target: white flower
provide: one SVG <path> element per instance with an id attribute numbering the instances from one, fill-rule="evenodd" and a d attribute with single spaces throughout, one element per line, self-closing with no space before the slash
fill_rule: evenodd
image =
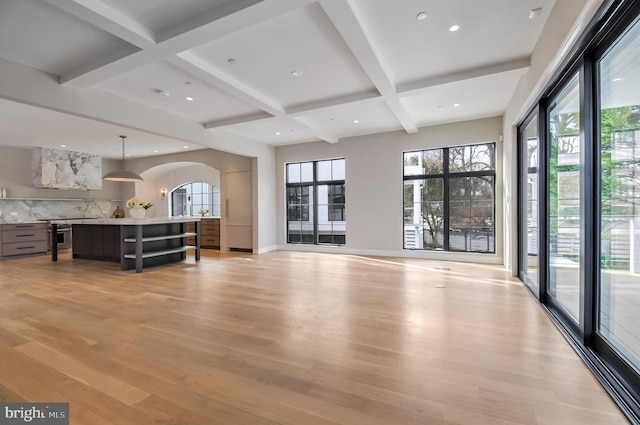
<path id="1" fill-rule="evenodd" d="M 153 204 L 141 198 L 137 197 L 131 197 L 126 203 L 127 208 L 131 208 L 135 206 L 140 206 L 144 208 L 145 209 L 149 209 Z"/>

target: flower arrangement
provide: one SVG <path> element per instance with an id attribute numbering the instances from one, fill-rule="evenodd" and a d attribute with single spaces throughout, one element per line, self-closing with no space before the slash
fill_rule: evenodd
<path id="1" fill-rule="evenodd" d="M 199 208 L 201 209 L 197 212 L 202 216 L 206 215 L 209 211 L 208 209 L 204 208 Z"/>
<path id="2" fill-rule="evenodd" d="M 131 197 L 126 203 L 127 208 L 131 208 L 136 206 L 140 206 L 146 210 L 153 206 L 153 204 L 141 198 L 137 197 Z"/>

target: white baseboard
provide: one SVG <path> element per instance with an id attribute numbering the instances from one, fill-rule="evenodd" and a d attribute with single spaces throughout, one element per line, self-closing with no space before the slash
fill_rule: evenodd
<path id="1" fill-rule="evenodd" d="M 369 256 L 373 256 L 407 258 L 424 259 L 442 261 L 451 261 L 484 264 L 503 265 L 503 258 L 495 254 L 465 253 L 441 251 L 403 250 L 398 251 L 392 250 L 383 250 L 351 249 L 340 246 L 306 245 L 299 244 L 277 245 L 277 250 L 288 251 L 330 253 Z"/>

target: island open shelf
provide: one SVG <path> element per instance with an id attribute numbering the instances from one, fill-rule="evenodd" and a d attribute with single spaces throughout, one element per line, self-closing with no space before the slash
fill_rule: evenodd
<path id="1" fill-rule="evenodd" d="M 179 217 L 175 218 L 153 218 L 137 220 L 133 219 L 90 219 L 56 220 L 51 222 L 53 235 L 58 224 L 72 224 L 72 246 L 73 258 L 80 258 L 104 261 L 111 261 L 120 262 L 122 271 L 134 269 L 139 273 L 147 267 L 181 261 L 185 259 L 187 251 L 194 250 L 196 262 L 200 260 L 200 219 L 191 217 Z M 195 223 L 195 232 L 187 231 L 187 223 Z M 52 249 L 52 261 L 57 261 L 57 249 Z M 187 238 L 195 238 L 195 244 L 187 244 Z"/>

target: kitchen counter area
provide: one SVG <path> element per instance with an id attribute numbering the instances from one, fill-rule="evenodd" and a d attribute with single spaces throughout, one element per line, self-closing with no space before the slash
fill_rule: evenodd
<path id="1" fill-rule="evenodd" d="M 141 219 L 121 218 L 71 219 L 51 220 L 52 234 L 55 234 L 59 225 L 72 225 L 72 248 L 73 258 L 80 258 L 104 261 L 111 261 L 120 262 L 122 270 L 128 270 L 135 269 L 138 274 L 146 267 L 185 260 L 187 251 L 194 250 L 196 262 L 200 260 L 200 217 L 159 217 Z M 58 251 L 54 243 L 51 253 L 52 261 L 58 261 Z M 187 230 L 187 223 L 193 223 L 195 227 L 192 232 Z M 195 243 L 188 245 L 187 238 Z"/>

